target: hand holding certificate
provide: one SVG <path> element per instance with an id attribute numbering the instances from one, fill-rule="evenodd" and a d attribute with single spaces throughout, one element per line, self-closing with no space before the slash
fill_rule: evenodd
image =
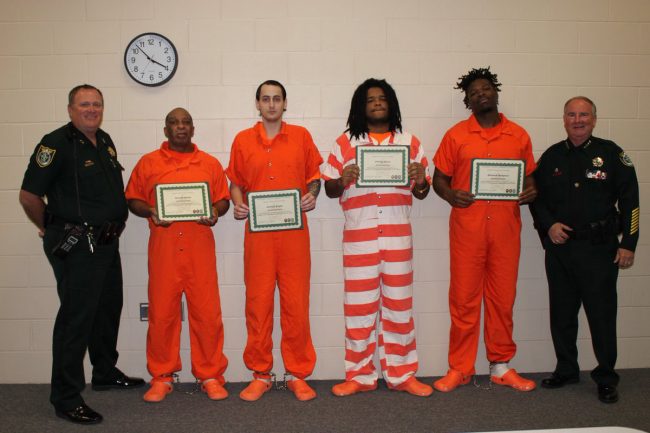
<path id="1" fill-rule="evenodd" d="M 209 185 L 205 182 L 197 182 L 195 183 L 182 183 L 160 184 L 156 185 L 155 189 L 156 197 L 156 211 L 159 220 L 166 221 L 193 221 L 198 220 L 202 217 L 212 218 L 212 207 L 210 202 Z"/>
<path id="2" fill-rule="evenodd" d="M 470 180 L 470 192 L 474 195 L 476 200 L 518 200 L 523 188 L 525 175 L 525 162 L 522 160 L 500 159 L 473 159 Z"/>
<path id="3" fill-rule="evenodd" d="M 301 194 L 299 189 L 293 190 L 281 190 L 250 192 L 247 194 L 249 210 L 249 228 L 251 232 L 260 232 L 299 229 L 303 227 L 301 207 Z"/>
<path id="4" fill-rule="evenodd" d="M 362 187 L 408 186 L 410 182 L 407 169 L 409 161 L 409 146 L 395 145 L 388 146 L 356 146 L 356 161 L 360 169 L 360 173 L 356 185 Z"/>

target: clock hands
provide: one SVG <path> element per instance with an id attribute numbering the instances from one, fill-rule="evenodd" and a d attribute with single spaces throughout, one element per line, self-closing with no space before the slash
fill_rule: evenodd
<path id="1" fill-rule="evenodd" d="M 162 67 L 166 70 L 168 70 L 168 66 L 166 66 L 153 59 L 149 59 L 154 63 L 157 64 Z"/>
<path id="2" fill-rule="evenodd" d="M 162 67 L 166 70 L 168 70 L 168 66 L 166 66 L 160 63 L 151 57 L 141 48 L 139 48 L 141 52 L 145 55 L 150 62 L 157 64 Z"/>

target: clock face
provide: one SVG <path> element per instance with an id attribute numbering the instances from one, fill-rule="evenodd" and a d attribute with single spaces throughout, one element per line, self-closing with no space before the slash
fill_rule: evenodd
<path id="1" fill-rule="evenodd" d="M 144 33 L 137 36 L 128 44 L 125 52 L 124 61 L 125 67 L 127 72 L 131 78 L 140 84 L 147 86 L 159 86 L 170 80 L 174 75 L 177 69 L 178 63 L 178 54 L 172 42 L 164 36 L 156 33 Z"/>

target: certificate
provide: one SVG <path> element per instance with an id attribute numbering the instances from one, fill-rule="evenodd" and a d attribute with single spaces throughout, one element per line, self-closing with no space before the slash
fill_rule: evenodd
<path id="1" fill-rule="evenodd" d="M 409 160 L 410 147 L 401 145 L 392 145 L 388 146 L 356 146 L 356 161 L 360 169 L 360 174 L 357 180 L 356 186 L 363 187 L 408 186 L 410 182 L 407 169 Z"/>
<path id="2" fill-rule="evenodd" d="M 525 175 L 525 162 L 522 160 L 506 159 L 473 159 L 470 180 L 470 192 L 475 195 L 475 199 L 480 200 L 518 200 L 518 196 L 522 192 Z"/>
<path id="3" fill-rule="evenodd" d="M 198 182 L 194 183 L 179 183 L 159 184 L 155 186 L 156 200 L 156 211 L 160 220 L 169 221 L 190 221 L 197 220 L 202 217 L 212 217 L 212 208 L 210 200 L 209 187 L 207 182 Z"/>
<path id="4" fill-rule="evenodd" d="M 301 193 L 299 189 L 293 190 L 281 190 L 250 192 L 247 195 L 249 210 L 249 228 L 250 232 L 278 231 L 283 230 L 301 229 L 303 225 L 301 207 Z"/>

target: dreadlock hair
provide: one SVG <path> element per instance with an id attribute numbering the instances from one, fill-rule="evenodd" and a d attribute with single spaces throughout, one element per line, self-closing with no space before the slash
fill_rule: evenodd
<path id="1" fill-rule="evenodd" d="M 469 99 L 467 93 L 469 86 L 470 88 L 471 83 L 478 79 L 484 79 L 490 82 L 496 91 L 500 92 L 501 83 L 497 80 L 497 74 L 490 73 L 490 65 L 486 68 L 472 68 L 467 74 L 460 77 L 454 89 L 461 89 L 465 94 L 463 101 L 468 109 L 470 108 L 469 103 Z"/>
<path id="2" fill-rule="evenodd" d="M 369 132 L 366 115 L 366 103 L 368 90 L 374 87 L 382 89 L 386 97 L 388 105 L 388 114 L 389 130 L 393 132 L 402 130 L 401 119 L 401 114 L 396 94 L 391 85 L 384 79 L 369 78 L 357 87 L 352 97 L 350 110 L 347 122 L 348 129 L 345 131 L 350 133 L 351 137 L 357 139 L 361 136 Z"/>

